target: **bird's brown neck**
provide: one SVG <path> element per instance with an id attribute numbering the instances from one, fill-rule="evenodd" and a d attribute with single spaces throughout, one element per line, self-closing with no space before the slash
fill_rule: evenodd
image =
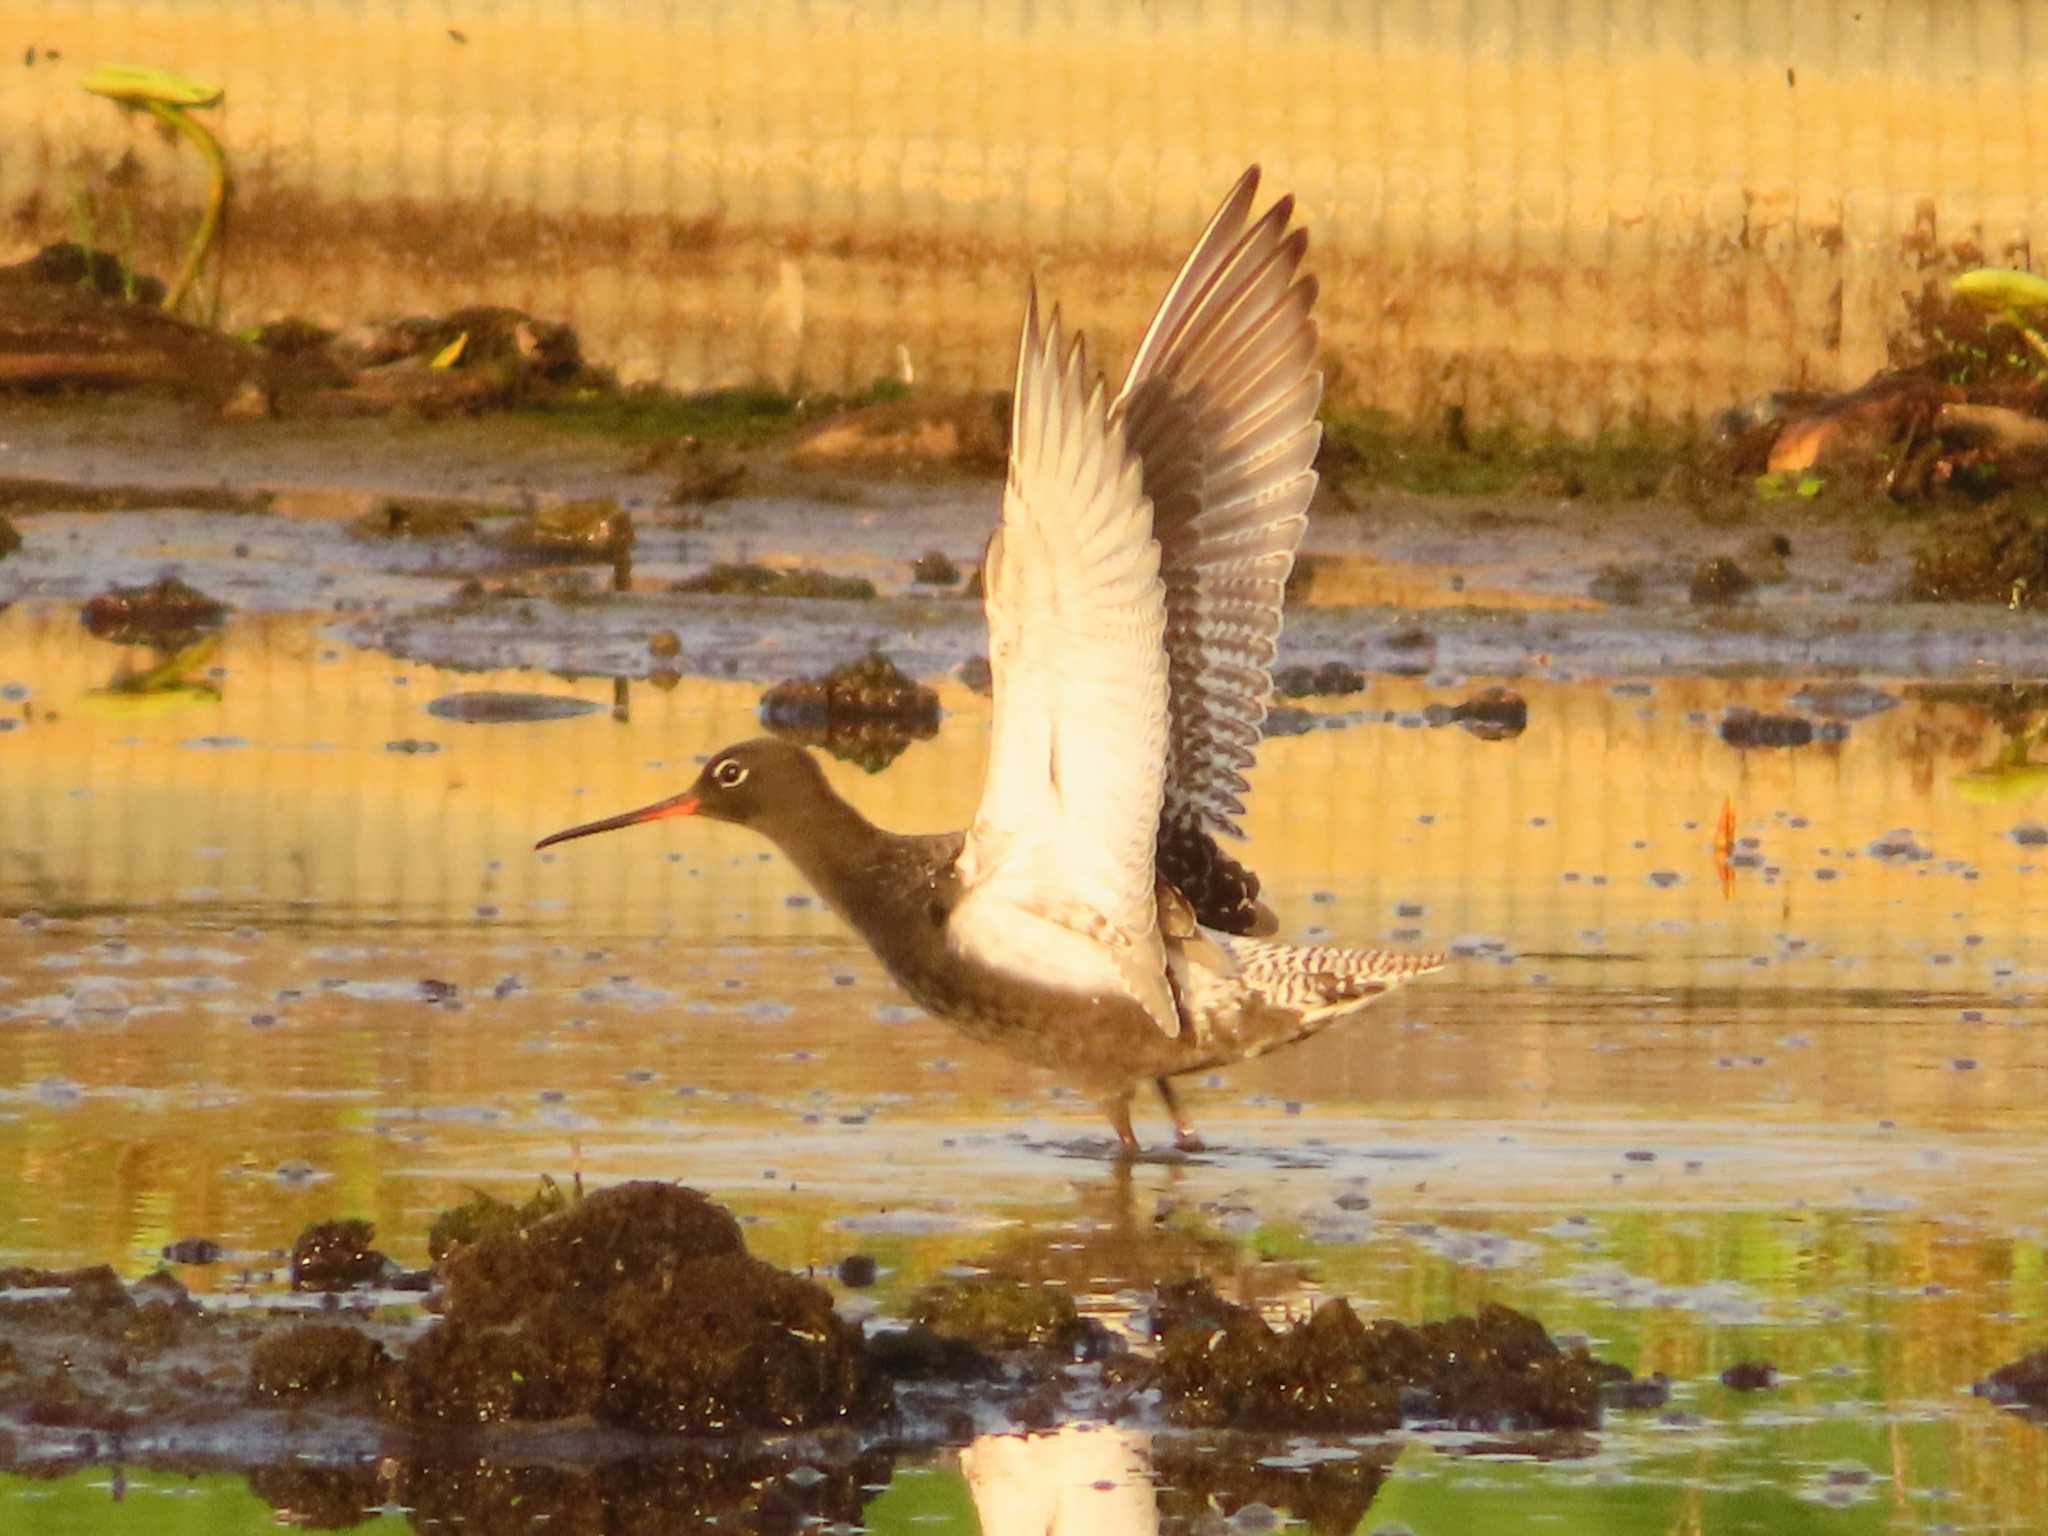
<path id="1" fill-rule="evenodd" d="M 828 786 L 820 784 L 818 794 L 804 797 L 802 807 L 794 807 L 777 825 L 762 828 L 829 907 L 856 921 L 863 907 L 872 905 L 877 867 L 887 863 L 890 851 L 900 838 L 874 825 Z"/>

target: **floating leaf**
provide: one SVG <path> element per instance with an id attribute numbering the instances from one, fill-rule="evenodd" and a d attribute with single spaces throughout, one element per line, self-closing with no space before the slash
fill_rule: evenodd
<path id="1" fill-rule="evenodd" d="M 82 90 L 131 106 L 144 106 L 151 103 L 180 108 L 206 108 L 218 104 L 224 97 L 224 87 L 201 84 L 167 71 L 137 66 L 108 66 L 92 72 L 79 82 Z"/>
<path id="2" fill-rule="evenodd" d="M 469 331 L 463 331 L 431 360 L 430 368 L 437 370 L 445 370 L 453 368 L 463 355 L 469 339 Z"/>
<path id="3" fill-rule="evenodd" d="M 1951 289 L 1956 296 L 1986 308 L 2019 310 L 2048 308 L 2048 279 L 2024 270 L 1986 267 L 1962 273 L 1952 280 Z"/>

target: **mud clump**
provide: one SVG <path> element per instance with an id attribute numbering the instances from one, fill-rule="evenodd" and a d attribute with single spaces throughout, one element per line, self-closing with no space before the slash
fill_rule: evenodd
<path id="1" fill-rule="evenodd" d="M 669 1184 L 632 1183 L 599 1192 L 529 1226 L 486 1229 L 446 1258 L 447 1316 L 386 1380 L 382 1399 L 391 1415 L 415 1423 L 483 1423 L 587 1415 L 608 1426 L 671 1433 L 715 1433 L 815 1425 L 868 1415 L 881 1405 L 878 1380 L 863 1364 L 858 1329 L 836 1317 L 827 1291 L 747 1255 L 735 1219 L 701 1194 Z"/>
<path id="2" fill-rule="evenodd" d="M 385 1255 L 373 1247 L 374 1227 L 368 1221 L 349 1219 L 314 1224 L 303 1231 L 292 1246 L 290 1265 L 293 1290 L 334 1292 L 377 1283 L 394 1272 L 395 1267 Z"/>
<path id="3" fill-rule="evenodd" d="M 957 564 L 939 550 L 927 550 L 912 563 L 911 578 L 914 584 L 950 587 L 958 585 L 961 580 L 961 571 Z"/>
<path id="4" fill-rule="evenodd" d="M 1363 691 L 1366 685 L 1365 675 L 1358 669 L 1338 661 L 1330 661 L 1318 667 L 1298 665 L 1281 668 L 1273 676 L 1274 692 L 1281 697 L 1298 698 L 1322 696 L 1335 697 L 1347 696 Z"/>
<path id="5" fill-rule="evenodd" d="M 673 584 L 672 591 L 689 594 L 734 595 L 817 600 L 873 601 L 877 594 L 872 582 L 864 578 L 842 577 L 802 566 L 785 570 L 750 562 L 718 564 Z"/>
<path id="6" fill-rule="evenodd" d="M 1588 595 L 1596 600 L 1618 607 L 1638 607 L 1644 602 L 1647 584 L 1645 573 L 1641 569 L 1615 564 L 1606 564 L 1595 573 L 1588 586 Z"/>
<path id="7" fill-rule="evenodd" d="M 1177 1305 L 1197 1319 L 1167 1329 L 1161 1346 L 1158 1381 L 1174 1420 L 1187 1425 L 1297 1431 L 1385 1432 L 1410 1419 L 1445 1421 L 1465 1430 L 1594 1429 L 1600 1422 L 1603 1383 L 1629 1378 L 1625 1370 L 1558 1347 L 1538 1321 L 1493 1303 L 1477 1313 L 1413 1327 L 1386 1320 L 1364 1324 L 1341 1298 L 1323 1303 L 1306 1321 L 1278 1334 L 1254 1311 L 1198 1295 L 1181 1297 Z"/>
<path id="8" fill-rule="evenodd" d="M 2007 503 L 1945 517 L 1929 532 L 1916 551 L 1903 594 L 1910 600 L 1996 603 L 2016 609 L 2033 608 L 2048 601 L 2048 526 Z"/>
<path id="9" fill-rule="evenodd" d="M 1724 1387 L 1734 1391 L 1746 1393 L 1773 1389 L 1778 1383 L 1778 1373 L 1774 1365 L 1767 1361 L 1745 1360 L 1730 1366 L 1721 1373 L 1720 1379 Z"/>
<path id="10" fill-rule="evenodd" d="M 1811 721 L 1797 716 L 1763 713 L 1750 709 L 1737 707 L 1728 710 L 1719 728 L 1719 734 L 1724 742 L 1739 749 L 1797 748 L 1809 745 L 1816 739 L 1816 729 Z"/>
<path id="11" fill-rule="evenodd" d="M 1482 741 L 1513 740 L 1525 731 L 1528 723 L 1527 702 L 1517 693 L 1495 685 L 1453 707 L 1433 703 L 1424 709 L 1424 719 L 1432 728 L 1458 724 Z"/>
<path id="12" fill-rule="evenodd" d="M 1703 561 L 1695 570 L 1689 584 L 1688 592 L 1690 603 L 1699 606 L 1728 605 L 1753 592 L 1756 582 L 1733 558 L 1720 556 Z"/>
<path id="13" fill-rule="evenodd" d="M 292 1402 L 364 1392 L 375 1383 L 388 1358 L 382 1344 L 351 1327 L 339 1324 L 303 1324 L 258 1342 L 252 1354 L 247 1395 L 257 1402 Z"/>
<path id="14" fill-rule="evenodd" d="M 222 627 L 229 611 L 226 605 L 168 574 L 149 585 L 128 587 L 114 586 L 87 601 L 80 612 L 85 629 L 96 638 L 120 645 L 140 645 L 169 650 L 183 649 Z"/>
<path id="15" fill-rule="evenodd" d="M 921 1294 L 911 1312 L 915 1321 L 941 1337 L 963 1340 L 988 1352 L 1041 1349 L 1069 1354 L 1085 1345 L 1091 1332 L 1077 1311 L 1070 1295 L 1062 1289 L 981 1277 L 942 1282 Z"/>
<path id="16" fill-rule="evenodd" d="M 2048 1347 L 1999 1368 L 1973 1386 L 1974 1394 L 2001 1405 L 2018 1405 L 2040 1412 L 2048 1412 Z"/>
<path id="17" fill-rule="evenodd" d="M 631 516 L 609 497 L 568 501 L 539 509 L 504 532 L 496 541 L 503 552 L 516 558 L 534 561 L 585 561 L 614 563 L 629 560 L 636 538 Z"/>
<path id="18" fill-rule="evenodd" d="M 535 1194 L 518 1207 L 481 1191 L 473 1191 L 473 1199 L 439 1214 L 430 1227 L 427 1244 L 429 1256 L 437 1265 L 458 1247 L 474 1243 L 487 1236 L 516 1234 L 569 1208 L 569 1199 L 551 1178 L 543 1178 Z"/>
<path id="19" fill-rule="evenodd" d="M 789 679 L 775 685 L 763 696 L 759 715 L 765 727 L 778 736 L 821 749 L 872 772 L 881 771 L 914 741 L 931 739 L 938 732 L 939 708 L 936 691 L 909 678 L 884 655 L 873 653 L 814 679 Z"/>

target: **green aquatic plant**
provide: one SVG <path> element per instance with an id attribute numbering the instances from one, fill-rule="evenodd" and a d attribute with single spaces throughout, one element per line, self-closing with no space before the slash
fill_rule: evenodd
<path id="1" fill-rule="evenodd" d="M 199 84 L 166 71 L 132 66 L 109 66 L 93 72 L 80 82 L 83 90 L 110 100 L 125 109 L 146 111 L 170 130 L 191 142 L 208 164 L 211 180 L 207 204 L 182 266 L 161 304 L 164 310 L 174 312 L 183 304 L 223 226 L 231 183 L 224 149 L 216 137 L 191 113 L 218 105 L 224 97 L 224 88 Z"/>
<path id="2" fill-rule="evenodd" d="M 1951 283 L 1951 291 L 1955 296 L 1992 313 L 2016 330 L 2037 358 L 2048 362 L 2048 341 L 2022 318 L 2024 314 L 2048 309 L 2048 279 L 2024 270 L 2005 268 L 1979 268 L 1959 274 Z"/>

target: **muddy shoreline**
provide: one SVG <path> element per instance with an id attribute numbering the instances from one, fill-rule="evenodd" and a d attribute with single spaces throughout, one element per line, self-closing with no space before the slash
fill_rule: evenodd
<path id="1" fill-rule="evenodd" d="M 79 407 L 17 402 L 0 407 L 0 472 L 24 546 L 0 567 L 0 594 L 80 602 L 111 583 L 147 581 L 169 569 L 245 611 L 326 611 L 349 642 L 460 668 L 530 666 L 571 675 L 641 678 L 665 671 L 770 682 L 881 649 L 917 678 L 952 673 L 986 648 L 979 603 L 914 581 L 918 559 L 935 555 L 971 573 L 998 509 L 1000 483 L 989 476 L 790 468 L 778 447 L 752 450 L 746 488 L 732 498 L 679 508 L 667 502 L 670 471 L 636 467 L 636 449 L 600 436 L 552 431 L 518 415 L 445 422 L 202 423 L 164 402 L 91 402 Z M 1924 520 L 1791 500 L 1706 516 L 1680 501 L 1370 493 L 1324 504 L 1312 521 L 1280 663 L 1443 678 L 1714 673 L 1952 678 L 2028 674 L 2048 650 L 2048 614 L 1989 605 L 1903 602 L 1899 597 Z M 533 558 L 507 559 L 497 520 L 583 502 L 614 502 L 633 523 L 632 591 L 612 593 L 592 574 L 536 575 Z M 705 597 L 671 590 L 719 563 L 762 561 L 867 579 L 879 592 L 873 602 Z M 369 544 L 349 534 L 372 509 L 406 497 L 479 508 L 466 532 Z M 1768 580 L 1732 602 L 1696 601 L 1690 588 L 1702 563 L 1722 558 L 1768 569 Z M 463 601 L 463 582 L 522 575 L 498 601 Z M 682 639 L 674 659 L 650 655 L 647 637 L 667 629 Z"/>

